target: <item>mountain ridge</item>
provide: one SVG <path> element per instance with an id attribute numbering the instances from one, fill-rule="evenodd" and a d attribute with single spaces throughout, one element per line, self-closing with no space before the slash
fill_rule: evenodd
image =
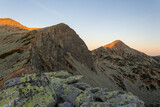
<path id="1" fill-rule="evenodd" d="M 12 28 L 9 29 L 9 27 L 13 27 L 11 28 L 16 27 L 23 30 L 34 30 L 39 28 L 29 28 L 12 19 L 10 18 L 0 18 L 0 27 L 4 27 L 9 30 Z"/>
<path id="2" fill-rule="evenodd" d="M 89 51 L 85 43 L 74 30 L 64 23 L 61 23 L 56 25 L 44 28 L 31 30 L 20 30 L 20 29 L 9 32 L 2 27 L 0 27 L 0 74 L 0 82 L 1 88 L 3 87 L 5 82 L 9 79 L 22 76 L 26 74 L 49 72 L 55 72 L 61 70 L 66 70 L 73 75 L 81 75 L 85 77 L 81 81 L 89 84 L 93 87 L 105 87 L 109 90 L 123 90 L 132 92 L 143 100 L 149 105 L 155 105 L 160 104 L 159 89 L 160 86 L 158 77 L 159 79 L 160 66 L 158 61 L 159 57 L 153 58 L 145 54 L 135 50 L 131 48 L 126 45 L 121 41 L 117 41 L 113 43 L 112 48 L 101 47 L 92 51 Z M 118 42 L 122 45 L 117 46 Z M 1 32 L 1 29 L 5 30 Z"/>

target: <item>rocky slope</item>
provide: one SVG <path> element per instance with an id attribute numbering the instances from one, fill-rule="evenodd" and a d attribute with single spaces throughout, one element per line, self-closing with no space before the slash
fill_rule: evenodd
<path id="1" fill-rule="evenodd" d="M 143 53 L 133 49 L 124 44 L 122 41 L 118 40 L 110 44 L 104 46 L 92 51 L 92 53 L 95 59 L 95 65 L 97 69 L 97 71 L 102 72 L 107 75 L 113 80 L 115 85 L 119 86 L 119 88 L 132 92 L 136 95 L 140 97 L 142 99 L 148 104 L 154 104 L 158 106 L 160 103 L 160 64 L 158 61 L 158 57 L 157 60 Z"/>
<path id="2" fill-rule="evenodd" d="M 6 81 L 4 89 L 0 91 L 0 106 L 21 106 L 32 107 L 36 106 L 63 107 L 106 107 L 111 106 L 115 107 L 120 106 L 131 107 L 144 107 L 144 102 L 140 100 L 135 96 L 129 92 L 119 91 L 108 92 L 107 89 L 101 88 L 91 88 L 90 85 L 83 83 L 77 81 L 83 77 L 81 76 L 73 76 L 66 71 L 59 71 L 57 72 L 42 73 L 36 74 L 32 74 L 26 75 L 22 77 L 16 78 Z"/>

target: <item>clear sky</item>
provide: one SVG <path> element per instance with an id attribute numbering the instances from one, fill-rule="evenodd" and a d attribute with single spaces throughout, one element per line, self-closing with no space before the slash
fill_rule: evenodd
<path id="1" fill-rule="evenodd" d="M 28 27 L 44 27 L 54 25 L 62 22 L 67 24 L 76 31 L 79 35 L 85 42 L 90 50 L 94 49 L 107 44 L 115 40 L 121 40 L 129 46 L 133 48 L 146 53 L 150 55 L 160 55 L 160 0 L 0 0 L 0 17 L 3 18 L 8 17 L 13 19 L 19 22 Z"/>

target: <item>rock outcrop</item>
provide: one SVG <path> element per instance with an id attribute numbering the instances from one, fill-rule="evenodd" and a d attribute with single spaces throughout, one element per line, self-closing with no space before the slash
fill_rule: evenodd
<path id="1" fill-rule="evenodd" d="M 52 72 L 35 74 L 31 74 L 25 75 L 22 77 L 14 78 L 10 80 L 6 81 L 4 89 L 0 90 L 0 106 L 26 106 L 30 107 L 39 106 L 48 106 L 52 107 L 56 106 L 61 107 L 104 107 L 112 106 L 114 107 L 123 106 L 129 107 L 133 106 L 140 107 L 144 107 L 144 102 L 140 100 L 135 96 L 132 93 L 123 91 L 118 91 L 108 92 L 107 89 L 101 88 L 93 88 L 88 85 L 86 86 L 86 84 L 78 82 L 82 77 L 81 75 L 73 76 L 66 71 L 59 71 L 57 72 Z M 83 87 L 87 87 L 85 88 L 81 89 L 80 87 Z"/>

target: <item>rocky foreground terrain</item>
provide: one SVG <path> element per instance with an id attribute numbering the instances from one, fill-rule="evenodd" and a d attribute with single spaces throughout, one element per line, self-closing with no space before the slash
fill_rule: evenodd
<path id="1" fill-rule="evenodd" d="M 4 19 L 0 19 L 0 86 L 1 90 L 0 99 L 0 104 L 6 106 L 11 105 L 16 106 L 20 105 L 29 106 L 28 104 L 35 105 L 41 104 L 42 105 L 51 104 L 51 106 L 64 106 L 66 104 L 68 106 L 83 106 L 88 107 L 93 106 L 97 107 L 100 106 L 122 106 L 126 105 L 143 106 L 143 100 L 147 106 L 160 106 L 160 62 L 159 56 L 155 57 L 151 57 L 145 54 L 130 48 L 121 41 L 116 41 L 113 43 L 92 51 L 89 51 L 82 39 L 76 34 L 76 32 L 67 25 L 62 23 L 54 26 L 39 29 L 37 28 L 28 28 L 13 20 L 8 18 Z M 66 77 L 55 77 L 53 73 L 61 70 L 65 70 L 69 73 L 68 75 L 73 75 L 73 78 L 68 76 Z M 84 99 L 84 100 L 77 103 L 77 96 L 85 96 L 80 100 Z M 100 90 L 104 92 L 97 98 L 95 97 Z M 67 84 L 68 78 L 72 78 L 73 82 Z M 100 87 L 102 88 L 97 88 L 92 92 L 92 87 Z M 72 94 L 65 89 L 66 88 L 72 90 Z M 79 83 L 74 82 L 79 80 L 83 76 Z M 141 100 L 134 96 L 134 95 L 138 96 Z M 61 75 L 65 75 L 64 71 Z M 120 99 L 122 98 L 126 98 L 126 100 Z M 129 91 L 133 93 L 133 94 L 127 92 Z M 85 99 L 85 97 L 89 98 L 89 99 Z M 60 80 L 60 85 L 58 85 Z M 110 93 L 112 93 L 110 98 Z M 80 75 L 82 76 L 75 76 Z M 129 96 L 131 97 L 124 97 Z"/>
<path id="2" fill-rule="evenodd" d="M 83 77 L 81 76 L 73 76 L 66 71 L 60 71 L 56 72 L 43 73 L 33 74 L 29 74 L 22 77 L 14 78 L 5 82 L 5 89 L 1 90 L 0 93 L 0 106 L 20 106 L 33 107 L 37 106 L 52 107 L 116 107 L 120 106 L 131 107 L 142 107 L 144 106 L 144 102 L 140 100 L 135 96 L 129 92 L 119 91 L 108 92 L 107 89 L 103 88 L 91 88 L 90 85 L 81 82 L 77 82 Z"/>

